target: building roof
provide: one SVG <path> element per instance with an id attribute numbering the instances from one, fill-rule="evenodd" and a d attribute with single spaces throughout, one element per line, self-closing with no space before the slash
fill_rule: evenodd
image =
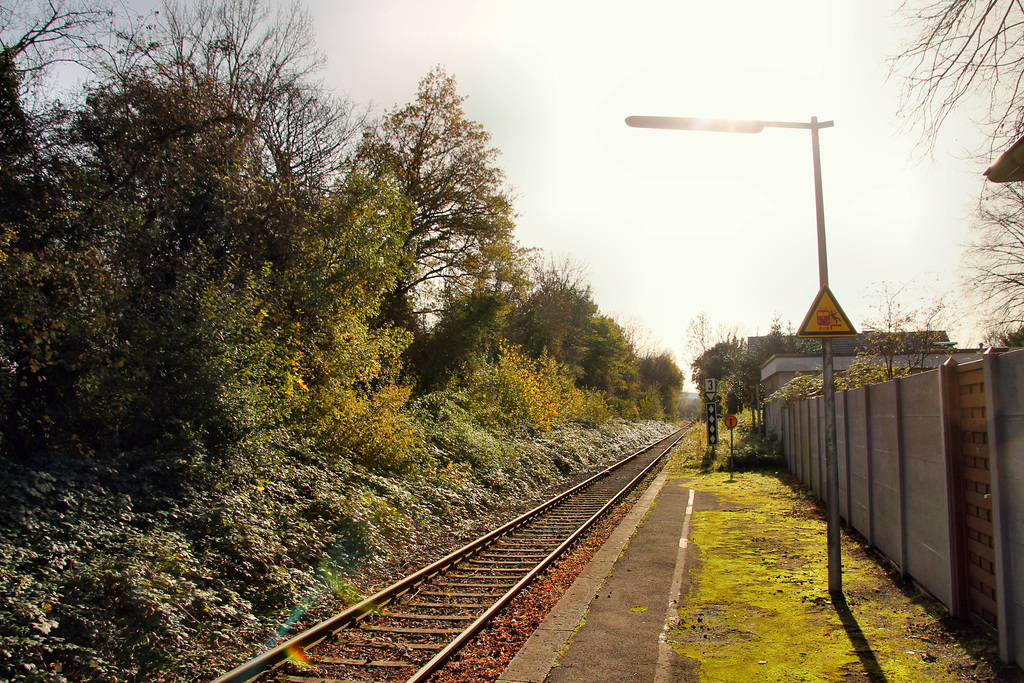
<path id="1" fill-rule="evenodd" d="M 877 346 L 879 335 L 887 336 L 892 333 L 871 331 L 858 334 L 856 337 L 837 337 L 833 339 L 833 352 L 837 355 L 856 355 L 860 353 L 870 351 L 872 346 Z M 938 346 L 948 345 L 950 340 L 945 330 L 935 330 L 933 331 L 907 332 L 898 334 L 903 340 L 902 346 L 909 349 L 922 348 L 927 345 Z"/>
<path id="2" fill-rule="evenodd" d="M 833 352 L 835 356 L 853 356 L 863 353 L 868 353 L 878 345 L 878 335 L 887 335 L 892 333 L 870 331 L 849 337 L 833 337 Z M 920 349 L 930 342 L 930 345 L 939 347 L 946 346 L 952 348 L 956 345 L 951 345 L 947 332 L 943 330 L 936 330 L 932 331 L 899 333 L 905 342 L 900 345 L 906 349 Z M 758 340 L 767 338 L 762 336 L 748 337 L 748 345 L 753 345 Z"/>

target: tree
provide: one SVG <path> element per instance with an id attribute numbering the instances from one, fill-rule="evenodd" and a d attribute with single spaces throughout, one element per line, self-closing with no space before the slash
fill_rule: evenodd
<path id="1" fill-rule="evenodd" d="M 164 10 L 165 18 L 156 24 L 152 35 L 142 29 L 132 39 L 140 65 L 152 65 L 171 82 L 187 88 L 207 83 L 216 84 L 216 95 L 224 110 L 244 121 L 249 171 L 272 176 L 285 187 L 295 184 L 304 189 L 322 191 L 341 175 L 349 145 L 364 121 L 349 102 L 329 94 L 312 78 L 324 66 L 323 56 L 316 46 L 311 17 L 295 0 L 272 13 L 272 5 L 265 0 L 199 0 L 188 5 L 173 5 Z"/>
<path id="2" fill-rule="evenodd" d="M 198 444 L 194 452 L 225 453 L 258 430 L 291 422 L 301 410 L 302 391 L 331 393 L 379 384 L 403 339 L 384 330 L 368 333 L 366 325 L 410 261 L 402 250 L 411 212 L 391 178 L 337 177 L 348 132 L 344 108 L 310 80 L 319 63 L 306 13 L 271 13 L 263 0 L 226 0 L 170 8 L 149 24 L 118 33 L 113 50 L 97 53 L 90 64 L 98 78 L 69 110 L 57 105 L 24 111 L 18 55 L 46 64 L 52 57 L 27 54 L 46 34 L 33 27 L 35 44 L 22 38 L 3 51 L 3 135 L 0 218 L 0 362 L 4 367 L 0 397 L 4 423 L 3 448 L 22 457 L 68 447 L 88 452 L 130 445 L 142 451 L 167 433 L 187 431 Z M 97 28 L 86 42 L 100 42 Z"/>
<path id="3" fill-rule="evenodd" d="M 705 379 L 712 378 L 723 380 L 732 374 L 736 356 L 742 350 L 742 344 L 737 338 L 718 342 L 708 349 L 691 363 L 691 380 L 696 386 L 701 387 Z"/>
<path id="4" fill-rule="evenodd" d="M 1024 191 L 1018 183 L 1008 183 L 986 187 L 978 218 L 973 226 L 973 236 L 965 252 L 964 260 L 971 282 L 971 290 L 977 294 L 979 308 L 998 325 L 1024 323 L 1024 284 L 1020 276 L 1024 269 Z"/>
<path id="5" fill-rule="evenodd" d="M 422 323 L 423 314 L 438 310 L 433 304 L 446 290 L 472 288 L 474 283 L 489 280 L 493 288 L 506 288 L 514 277 L 515 247 L 512 240 L 513 222 L 512 197 L 502 170 L 495 164 L 499 151 L 489 146 L 490 136 L 480 124 L 467 119 L 462 106 L 465 98 L 457 93 L 455 79 L 438 66 L 421 81 L 415 101 L 395 111 L 366 133 L 354 159 L 355 166 L 375 177 L 393 177 L 414 208 L 406 243 L 415 263 L 391 292 L 385 314 L 388 320 L 411 328 Z"/>
<path id="6" fill-rule="evenodd" d="M 475 291 L 465 296 L 450 302 L 440 314 L 436 324 L 414 341 L 408 355 L 418 369 L 419 391 L 425 393 L 444 387 L 449 380 L 462 378 L 472 372 L 475 361 L 494 360 L 497 356 L 509 304 L 498 294 L 485 291 Z"/>
<path id="7" fill-rule="evenodd" d="M 878 287 L 874 306 L 877 315 L 865 322 L 867 345 L 860 353 L 866 356 L 878 358 L 884 370 L 886 379 L 894 379 L 902 371 L 897 365 L 897 358 L 905 359 L 904 369 L 910 372 L 923 369 L 928 356 L 944 353 L 946 349 L 942 346 L 937 346 L 936 342 L 947 341 L 944 333 L 937 329 L 945 313 L 946 305 L 944 296 L 929 302 L 922 298 L 915 302 L 908 302 L 910 282 L 893 285 L 883 282 Z"/>
<path id="8" fill-rule="evenodd" d="M 627 315 L 613 314 L 613 318 L 622 331 L 626 342 L 636 357 L 643 358 L 660 352 L 655 334 L 640 316 L 633 314 Z"/>
<path id="9" fill-rule="evenodd" d="M 717 343 L 696 359 L 691 366 L 693 371 L 692 381 L 698 384 L 706 377 L 716 377 L 719 381 L 719 393 L 725 397 L 730 413 L 747 406 L 756 409 L 762 404 L 761 385 L 761 368 L 771 356 L 781 353 L 820 353 L 820 344 L 815 340 L 797 338 L 791 327 L 784 333 L 781 319 L 776 316 L 767 335 L 750 337 L 745 341 L 740 340 L 734 331 L 725 341 Z M 701 326 L 709 328 L 710 324 L 705 315 Z M 729 329 L 719 326 L 720 331 Z M 755 409 L 755 426 L 757 418 Z"/>
<path id="10" fill-rule="evenodd" d="M 737 324 L 713 323 L 707 313 L 702 311 L 694 318 L 690 320 L 687 326 L 686 347 L 686 362 L 690 365 L 692 370 L 697 359 L 719 343 L 739 339 L 742 333 L 741 327 Z"/>
<path id="11" fill-rule="evenodd" d="M 987 148 L 980 151 L 988 161 L 1024 133 L 1024 92 L 1020 75 L 1024 66 L 1024 8 L 1015 0 L 906 0 L 901 10 L 908 24 L 919 31 L 898 56 L 890 59 L 891 73 L 903 79 L 903 114 L 922 125 L 924 147 L 931 148 L 946 120 L 955 113 L 965 113 L 988 141 Z M 1024 199 L 1018 186 L 1007 184 L 983 189 L 974 237 L 965 254 L 970 279 L 970 290 L 977 294 L 978 304 L 996 325 L 1024 322 L 1020 278 L 1024 230 Z"/>
<path id="12" fill-rule="evenodd" d="M 583 344 L 582 355 L 578 364 L 583 373 L 579 381 L 582 386 L 602 391 L 611 397 L 628 398 L 637 383 L 637 369 L 635 365 L 635 358 L 618 324 L 608 316 L 595 314 L 591 317 Z"/>
<path id="13" fill-rule="evenodd" d="M 113 13 L 105 3 L 93 2 L 88 3 L 71 0 L 55 0 L 46 4 L 5 0 L 0 5 L 0 61 L 6 62 L 21 90 L 21 95 L 29 95 L 39 80 L 53 65 L 65 62 L 82 62 L 90 52 L 103 51 L 110 33 L 101 24 L 113 17 Z"/>
<path id="14" fill-rule="evenodd" d="M 649 354 L 641 358 L 639 364 L 640 383 L 645 390 L 656 392 L 659 397 L 665 416 L 670 419 L 675 419 L 677 412 L 677 405 L 684 378 L 683 374 L 673 359 L 671 353 L 662 350 L 662 352 Z"/>
<path id="15" fill-rule="evenodd" d="M 546 354 L 571 369 L 578 379 L 583 375 L 583 360 L 587 353 L 586 346 L 590 337 L 593 319 L 598 315 L 598 307 L 594 300 L 586 269 L 583 263 L 567 256 L 559 259 L 539 257 L 533 264 L 532 287 L 523 299 L 516 304 L 510 317 L 507 335 L 512 342 L 520 346 L 533 358 L 539 358 Z"/>
<path id="16" fill-rule="evenodd" d="M 916 37 L 897 55 L 890 59 L 890 71 L 903 79 L 903 113 L 922 123 L 926 145 L 931 146 L 944 123 L 955 111 L 966 110 L 989 138 L 993 148 L 1015 139 L 1024 127 L 1024 93 L 1019 75 L 1024 65 L 1024 14 L 1019 3 L 1011 0 L 908 0 L 900 7 L 905 21 L 919 30 Z"/>
<path id="17" fill-rule="evenodd" d="M 991 330 L 985 335 L 985 342 L 991 346 L 1000 346 L 1012 348 L 1019 348 L 1024 347 L 1024 324 L 1014 326 L 1010 325 Z"/>

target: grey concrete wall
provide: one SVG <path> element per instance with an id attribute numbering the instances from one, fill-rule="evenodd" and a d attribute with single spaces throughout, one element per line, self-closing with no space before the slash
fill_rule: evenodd
<path id="1" fill-rule="evenodd" d="M 808 460 L 808 482 L 813 491 L 817 494 L 818 498 L 822 498 L 824 489 L 820 484 L 820 466 L 823 462 L 823 451 L 821 447 L 820 398 L 816 398 L 806 402 L 808 406 L 807 416 L 809 433 L 807 454 Z"/>
<path id="2" fill-rule="evenodd" d="M 847 422 L 845 418 L 847 412 L 846 405 L 846 392 L 839 392 L 836 397 L 836 429 L 838 468 L 838 486 L 840 498 L 840 510 L 843 517 L 849 518 L 849 492 L 848 485 L 849 481 L 846 428 Z"/>
<path id="3" fill-rule="evenodd" d="M 787 412 L 783 401 L 776 400 L 769 402 L 764 406 L 765 420 L 765 425 L 768 432 L 772 432 L 778 435 L 784 440 L 786 436 L 787 418 Z"/>
<path id="4" fill-rule="evenodd" d="M 953 579 L 951 571 L 947 469 L 944 455 L 942 433 L 943 427 L 938 372 L 928 372 L 900 380 L 900 393 L 903 469 L 903 495 L 906 542 L 906 571 L 930 592 L 947 605 L 951 604 Z"/>
<path id="5" fill-rule="evenodd" d="M 898 470 L 897 381 L 868 386 L 872 408 L 868 418 L 872 447 L 870 453 L 872 480 L 872 524 L 874 531 L 873 544 L 898 565 L 902 553 L 901 536 L 901 496 Z"/>
<path id="6" fill-rule="evenodd" d="M 895 381 L 839 393 L 836 403 L 837 450 L 840 481 L 840 509 L 847 522 L 910 576 L 948 606 L 954 599 L 954 584 L 947 456 L 944 448 L 945 420 L 939 372 L 932 371 Z M 1024 350 L 1000 355 L 990 354 L 983 360 L 989 408 L 989 435 L 995 534 L 998 617 L 1001 658 L 1009 662 L 1024 662 Z M 820 494 L 823 489 L 824 425 L 819 398 L 786 407 L 786 456 L 793 474 Z"/>
<path id="7" fill-rule="evenodd" d="M 849 462 L 850 516 L 846 521 L 872 543 L 873 531 L 871 527 L 871 479 L 869 451 L 870 445 L 870 436 L 867 430 L 868 390 L 866 386 L 846 392 L 844 403 L 849 409 L 846 420 L 849 433 Z"/>

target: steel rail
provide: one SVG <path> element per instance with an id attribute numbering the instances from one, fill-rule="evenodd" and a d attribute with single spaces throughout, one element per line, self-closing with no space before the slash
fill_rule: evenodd
<path id="1" fill-rule="evenodd" d="M 663 453 L 645 469 L 645 473 L 665 455 L 682 437 L 686 430 L 682 430 L 640 449 L 569 489 L 457 550 L 391 585 L 357 604 L 301 633 L 214 679 L 211 683 L 248 683 L 285 662 L 297 651 L 306 651 L 326 638 L 367 618 L 412 590 L 491 545 L 496 540 L 548 511 L 649 451 L 676 437 Z M 477 626 L 483 616 L 469 626 L 476 626 L 474 633 L 480 630 L 498 609 L 487 610 L 488 618 Z M 446 652 L 445 662 L 457 649 L 449 645 L 433 659 Z M 502 596 L 503 606 L 510 600 Z M 545 558 L 545 568 L 552 561 Z M 531 571 L 530 578 L 535 577 L 537 571 Z M 567 543 L 558 546 L 560 552 Z"/>
<path id="2" fill-rule="evenodd" d="M 422 683 L 443 666 L 454 654 L 460 650 L 486 626 L 500 610 L 507 606 L 523 589 L 556 560 L 595 523 L 633 489 L 657 465 L 682 437 L 684 432 L 680 431 L 673 436 L 677 437 L 663 452 L 659 457 L 653 460 L 625 486 L 620 489 L 616 494 L 555 549 L 551 552 L 450 643 L 417 671 L 414 675 L 407 679 L 406 683 Z M 652 448 L 664 442 L 664 440 L 650 446 Z"/>

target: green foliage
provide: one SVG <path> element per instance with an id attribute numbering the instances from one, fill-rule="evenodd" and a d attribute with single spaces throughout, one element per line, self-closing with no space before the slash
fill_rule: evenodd
<path id="1" fill-rule="evenodd" d="M 814 374 L 798 375 L 785 384 L 768 397 L 767 401 L 783 400 L 787 405 L 821 395 L 823 391 L 823 386 L 822 374 Z"/>
<path id="2" fill-rule="evenodd" d="M 668 429 L 665 424 L 615 421 L 614 414 L 661 419 L 679 382 L 669 357 L 638 361 L 615 322 L 600 314 L 587 286 L 551 277 L 527 284 L 512 236 L 512 207 L 485 130 L 465 118 L 452 80 L 437 70 L 426 77 L 416 100 L 366 132 L 360 153 L 346 167 L 347 110 L 311 78 L 317 60 L 304 13 L 272 17 L 265 2 L 219 1 L 169 9 L 137 32 L 102 37 L 114 48 L 90 56 L 95 79 L 64 106 L 34 91 L 35 108 L 24 109 L 21 54 L 0 49 L 0 500 L 0 679 L 39 681 L 193 680 L 229 666 L 332 594 L 345 601 L 359 598 L 353 583 L 360 570 L 400 560 L 440 520 L 465 530 L 485 510 L 521 500 L 563 473 L 580 471 L 611 450 L 624 450 Z M 408 326 L 388 307 L 436 303 L 433 325 Z"/>
<path id="3" fill-rule="evenodd" d="M 990 332 L 986 339 L 993 345 L 1014 348 L 1024 347 L 1024 325 L 1019 325 L 1016 327 L 1008 327 Z"/>
<path id="4" fill-rule="evenodd" d="M 487 283 L 499 288 L 502 283 L 517 279 L 515 249 L 512 242 L 513 210 L 503 171 L 496 164 L 497 150 L 488 146 L 491 138 L 481 125 L 466 118 L 463 108 L 464 97 L 457 93 L 455 79 L 436 67 L 420 82 L 416 100 L 390 113 L 378 126 L 367 131 L 353 161 L 374 178 L 391 177 L 414 208 L 404 246 L 413 258 L 390 293 L 384 319 L 411 329 L 418 324 L 415 298 L 430 299 L 440 291 L 452 291 Z"/>
<path id="5" fill-rule="evenodd" d="M 665 418 L 665 412 L 659 393 L 652 391 L 645 391 L 640 394 L 637 401 L 637 409 L 639 417 L 642 419 L 660 420 Z"/>
<path id="6" fill-rule="evenodd" d="M 864 356 L 857 356 L 848 369 L 836 375 L 835 382 L 837 391 L 852 389 L 867 385 L 879 383 L 893 379 L 908 376 L 912 371 L 908 368 L 897 366 L 889 369 L 883 361 Z"/>
<path id="7" fill-rule="evenodd" d="M 492 358 L 497 354 L 508 309 L 508 305 L 500 295 L 487 291 L 477 291 L 453 301 L 446 307 L 436 325 L 414 342 L 409 355 L 419 370 L 420 390 L 424 393 L 441 388 L 452 381 L 459 382 L 474 370 L 473 366 L 477 358 Z"/>
<path id="8" fill-rule="evenodd" d="M 585 375 L 584 362 L 590 352 L 597 356 L 603 351 L 609 352 L 615 359 L 616 341 L 607 319 L 598 324 L 599 310 L 581 265 L 568 259 L 536 263 L 533 286 L 525 298 L 515 306 L 510 316 L 508 338 L 532 357 L 539 358 L 546 354 L 565 366 L 575 376 L 581 378 Z M 599 377 L 601 372 L 596 359 L 591 364 L 592 379 L 610 381 L 614 374 L 614 369 L 605 369 L 605 377 Z M 595 325 L 600 325 L 606 338 L 603 345 L 595 336 Z"/>
<path id="9" fill-rule="evenodd" d="M 846 371 L 835 373 L 835 387 L 837 391 L 848 390 L 886 381 L 892 378 L 884 361 L 876 360 L 859 355 Z M 768 401 L 783 400 L 787 405 L 823 394 L 823 376 L 819 373 L 796 376 L 770 396 Z M 897 366 L 894 370 L 896 378 L 909 375 L 911 370 Z"/>
<path id="10" fill-rule="evenodd" d="M 696 386 L 703 386 L 703 381 L 707 378 L 714 378 L 721 381 L 730 375 L 736 356 L 743 349 L 739 340 L 734 340 L 719 342 L 705 352 L 692 363 L 692 370 L 691 379 Z"/>
<path id="11" fill-rule="evenodd" d="M 770 433 L 766 435 L 762 434 L 760 428 L 753 426 L 753 414 L 749 412 L 737 413 L 738 425 L 732 432 L 732 467 L 733 471 L 774 470 L 785 469 L 786 465 L 781 442 L 776 434 Z M 702 463 L 702 469 L 714 469 L 718 471 L 725 471 L 729 469 L 729 457 L 730 453 L 729 432 L 722 428 L 713 461 L 709 448 Z"/>
<path id="12" fill-rule="evenodd" d="M 513 429 L 523 429 L 533 432 L 549 430 L 557 419 L 576 419 L 598 424 L 607 418 L 607 412 L 598 402 L 576 387 L 564 368 L 547 355 L 536 361 L 523 354 L 519 348 L 502 346 L 496 362 L 482 367 L 471 379 L 471 395 L 477 405 L 486 406 L 482 416 L 486 423 Z"/>
<path id="13" fill-rule="evenodd" d="M 667 351 L 662 353 L 648 355 L 640 359 L 639 370 L 641 381 L 648 388 L 658 393 L 664 416 L 670 419 L 675 419 L 677 411 L 677 405 L 683 381 L 683 374 Z"/>
<path id="14" fill-rule="evenodd" d="M 733 470 L 755 470 L 772 469 L 776 470 L 785 469 L 786 465 L 781 442 L 774 433 L 764 436 L 756 431 L 750 431 L 748 422 L 748 430 L 734 447 L 733 456 Z M 742 434 L 743 428 L 742 424 L 739 429 Z"/>

